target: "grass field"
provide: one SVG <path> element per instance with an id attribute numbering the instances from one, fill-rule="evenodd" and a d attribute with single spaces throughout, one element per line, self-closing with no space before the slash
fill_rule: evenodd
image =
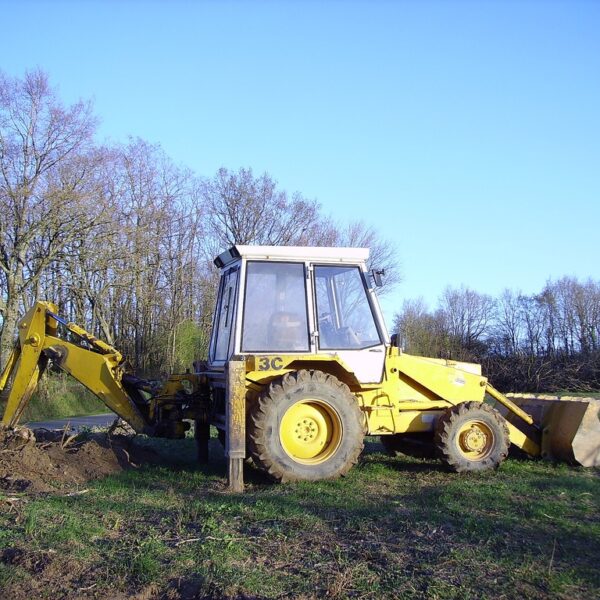
<path id="1" fill-rule="evenodd" d="M 250 467 L 246 471 L 247 491 L 242 495 L 227 494 L 224 484 L 225 461 L 216 441 L 212 447 L 213 461 L 207 469 L 195 466 L 193 442 L 140 441 L 158 448 L 172 463 L 142 467 L 86 485 L 87 492 L 79 495 L 0 496 L 0 548 L 4 548 L 0 565 L 0 586 L 16 598 L 34 597 L 117 598 L 140 594 L 139 598 L 554 598 L 600 598 L 600 472 L 535 461 L 508 460 L 498 472 L 467 477 L 446 472 L 434 461 L 387 457 L 378 443 L 370 440 L 360 463 L 345 479 L 325 482 L 273 485 Z"/>

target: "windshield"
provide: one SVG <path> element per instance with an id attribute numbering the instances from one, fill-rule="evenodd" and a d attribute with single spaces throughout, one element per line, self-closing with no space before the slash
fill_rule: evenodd
<path id="1" fill-rule="evenodd" d="M 325 266 L 315 266 L 315 289 L 316 303 L 319 331 L 319 348 L 324 349 L 360 349 L 378 345 L 382 343 L 374 319 L 361 273 L 359 267 Z"/>

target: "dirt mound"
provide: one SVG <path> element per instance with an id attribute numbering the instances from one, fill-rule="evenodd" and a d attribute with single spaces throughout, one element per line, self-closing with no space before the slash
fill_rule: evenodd
<path id="1" fill-rule="evenodd" d="M 7 491 L 47 492 L 71 487 L 127 469 L 145 462 L 152 462 L 153 454 L 151 450 L 138 448 L 132 444 L 132 436 L 110 436 L 105 433 L 86 434 L 81 436 L 69 436 L 62 433 L 43 430 L 33 431 L 23 427 L 11 428 L 0 427 L 0 489 Z"/>

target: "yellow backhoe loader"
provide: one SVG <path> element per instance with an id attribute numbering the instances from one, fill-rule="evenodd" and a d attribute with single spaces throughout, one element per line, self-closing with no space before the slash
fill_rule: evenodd
<path id="1" fill-rule="evenodd" d="M 214 259 L 221 275 L 207 363 L 197 363 L 195 372 L 171 376 L 160 390 L 124 370 L 122 354 L 80 327 L 61 318 L 55 305 L 38 301 L 19 322 L 19 340 L 0 378 L 0 390 L 8 389 L 2 425 L 16 425 L 44 369 L 51 363 L 79 380 L 137 432 L 152 436 L 182 438 L 193 420 L 200 461 L 207 461 L 210 424 L 215 426 L 225 444 L 231 489 L 243 489 L 243 462 L 247 457 L 278 481 L 316 480 L 344 475 L 360 457 L 365 434 L 380 436 L 385 447 L 392 452 L 415 446 L 436 451 L 440 459 L 455 472 L 495 469 L 506 458 L 511 443 L 530 455 L 563 460 L 587 466 L 600 465 L 600 400 L 587 399 L 570 401 L 509 398 L 490 385 L 477 364 L 415 356 L 404 353 L 388 335 L 374 289 L 381 283 L 381 272 L 367 270 L 368 249 L 252 246 L 235 246 Z"/>

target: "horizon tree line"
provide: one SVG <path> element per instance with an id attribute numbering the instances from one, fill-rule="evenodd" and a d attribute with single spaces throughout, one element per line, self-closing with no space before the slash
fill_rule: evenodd
<path id="1" fill-rule="evenodd" d="M 526 295 L 506 288 L 497 299 L 466 287 L 446 288 L 434 309 L 430 310 L 422 299 L 406 301 L 394 318 L 393 330 L 397 332 L 401 346 L 410 353 L 456 360 L 482 363 L 486 374 L 495 385 L 507 391 L 537 392 L 550 391 L 591 391 L 600 389 L 600 282 L 589 279 L 582 282 L 574 277 L 564 277 L 556 281 L 549 281 L 538 294 Z"/>

